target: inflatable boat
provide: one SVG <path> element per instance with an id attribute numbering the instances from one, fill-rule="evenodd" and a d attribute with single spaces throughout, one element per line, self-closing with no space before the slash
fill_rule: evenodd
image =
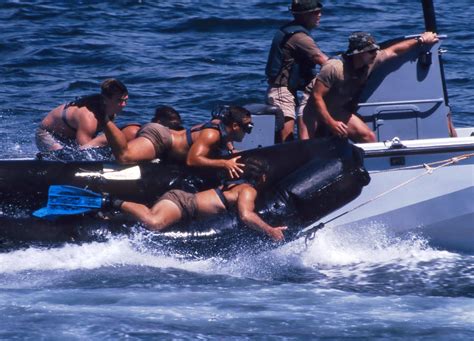
<path id="1" fill-rule="evenodd" d="M 1 194 L 0 237 L 4 245 L 18 245 L 24 243 L 55 243 L 100 240 L 104 233 L 128 233 L 137 223 L 124 215 L 94 210 L 88 213 L 58 217 L 52 221 L 33 217 L 33 212 L 47 204 L 50 185 L 65 185 L 100 193 L 108 193 L 116 197 L 150 205 L 165 191 L 175 188 L 195 192 L 219 186 L 219 174 L 195 170 L 173 163 L 160 160 L 128 166 L 100 161 L 5 160 L 0 160 L 0 190 Z M 362 154 L 360 148 L 338 139 L 330 138 L 318 140 L 299 141 L 248 150 L 241 152 L 243 163 L 247 157 L 257 157 L 265 160 L 271 165 L 266 188 L 258 197 L 257 208 L 262 218 L 274 226 L 289 225 L 285 233 L 286 241 L 290 241 L 297 237 L 300 230 L 354 199 L 369 182 L 369 177 L 363 166 Z M 242 249 L 247 246 L 275 245 L 264 236 L 244 226 L 233 212 L 226 215 L 171 228 L 162 233 L 153 234 L 153 242 L 172 249 L 194 254 L 212 254 Z"/>

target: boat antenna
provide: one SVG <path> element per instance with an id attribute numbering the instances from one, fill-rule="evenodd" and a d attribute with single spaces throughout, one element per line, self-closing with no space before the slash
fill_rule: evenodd
<path id="1" fill-rule="evenodd" d="M 423 11 L 424 15 L 425 27 L 425 31 L 433 32 L 437 32 L 436 18 L 433 0 L 422 0 Z"/>

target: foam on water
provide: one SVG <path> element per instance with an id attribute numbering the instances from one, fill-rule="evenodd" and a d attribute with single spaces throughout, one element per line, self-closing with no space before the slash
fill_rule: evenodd
<path id="1" fill-rule="evenodd" d="M 171 267 L 176 268 L 197 270 L 198 271 L 207 269 L 206 262 L 200 261 L 189 261 L 185 262 L 181 259 L 158 254 L 156 250 L 145 252 L 136 247 L 136 240 L 130 239 L 123 237 L 121 238 L 115 237 L 106 242 L 98 242 L 86 243 L 81 245 L 69 244 L 56 248 L 44 248 L 32 247 L 0 254 L 0 273 L 11 273 L 29 271 L 68 270 L 97 269 L 103 267 L 126 266 L 126 265 L 165 268 Z M 19 258 L 23 261 L 18 262 Z"/>
<path id="2" fill-rule="evenodd" d="M 355 265 L 361 271 L 391 264 L 401 267 L 406 271 L 417 271 L 419 264 L 437 260 L 448 262 L 457 260 L 458 254 L 431 249 L 425 240 L 417 236 L 412 236 L 406 239 L 394 238 L 387 235 L 383 228 L 376 225 L 365 228 L 363 232 L 326 228 L 318 232 L 315 239 L 306 244 L 302 238 L 273 250 L 251 255 L 244 253 L 228 259 L 213 258 L 209 259 L 192 260 L 163 253 L 158 249 L 146 247 L 146 234 L 138 233 L 132 237 L 114 237 L 106 242 L 96 242 L 79 245 L 69 244 L 56 248 L 46 248 L 32 247 L 0 254 L 0 273 L 12 273 L 29 271 L 97 269 L 103 267 L 132 266 L 140 266 L 156 268 L 173 268 L 205 274 L 223 274 L 240 277 L 249 277 L 261 279 L 273 278 L 283 273 L 297 269 L 312 269 L 324 272 L 328 277 L 332 272 L 340 277 L 342 269 L 353 271 Z"/>
<path id="3" fill-rule="evenodd" d="M 318 265 L 345 265 L 359 263 L 373 264 L 390 263 L 394 262 L 401 263 L 408 265 L 414 262 L 430 261 L 438 258 L 449 259 L 455 258 L 456 254 L 445 251 L 439 251 L 428 246 L 428 241 L 421 236 L 413 234 L 405 238 L 390 236 L 382 225 L 374 224 L 361 229 L 333 228 L 329 227 L 322 230 L 318 231 L 315 239 L 309 243 L 307 250 L 303 255 L 303 262 L 309 266 Z"/>

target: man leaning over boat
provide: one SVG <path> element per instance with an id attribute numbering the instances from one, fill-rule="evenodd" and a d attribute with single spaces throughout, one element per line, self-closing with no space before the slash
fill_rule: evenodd
<path id="1" fill-rule="evenodd" d="M 376 138 L 374 133 L 358 116 L 356 112 L 358 103 L 358 98 L 364 87 L 370 74 L 378 67 L 389 60 L 396 58 L 416 47 L 424 45 L 431 45 L 439 41 L 436 33 L 426 32 L 415 38 L 410 38 L 394 44 L 381 50 L 372 35 L 366 32 L 354 32 L 350 35 L 348 50 L 339 58 L 331 59 L 323 65 L 317 77 L 310 100 L 314 110 L 305 110 L 303 115 L 309 134 L 309 138 L 320 136 L 335 135 L 341 138 L 348 138 L 355 142 L 375 142 Z"/>
<path id="2" fill-rule="evenodd" d="M 288 228 L 284 226 L 273 227 L 263 221 L 255 211 L 255 202 L 258 194 L 262 189 L 266 181 L 266 175 L 269 169 L 268 162 L 254 158 L 247 158 L 245 168 L 241 179 L 227 181 L 220 187 L 196 193 L 190 193 L 180 190 L 171 190 L 162 195 L 154 205 L 150 208 L 142 204 L 109 197 L 105 200 L 105 208 L 115 209 L 131 215 L 144 224 L 150 231 L 161 232 L 171 226 L 180 222 L 188 222 L 234 210 L 243 224 L 248 227 L 264 233 L 274 241 L 284 241 L 283 231 Z"/>
<path id="3" fill-rule="evenodd" d="M 220 117 L 214 118 L 208 122 L 194 127 L 190 129 L 177 131 L 164 126 L 158 123 L 151 122 L 144 125 L 137 134 L 135 139 L 128 141 L 118 127 L 104 115 L 103 127 L 106 137 L 114 155 L 118 162 L 126 164 L 152 160 L 158 158 L 168 157 L 177 161 L 184 162 L 189 166 L 194 167 L 225 169 L 231 178 L 238 178 L 243 171 L 243 164 L 238 162 L 239 156 L 227 159 L 222 156 L 232 154 L 232 141 L 241 142 L 245 135 L 251 133 L 253 125 L 250 112 L 245 108 L 238 106 L 224 106 Z"/>

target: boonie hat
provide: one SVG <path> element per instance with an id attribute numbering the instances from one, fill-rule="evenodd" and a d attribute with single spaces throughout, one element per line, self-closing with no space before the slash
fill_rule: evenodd
<path id="1" fill-rule="evenodd" d="M 369 51 L 378 50 L 380 49 L 380 46 L 376 44 L 375 40 L 371 34 L 366 32 L 353 32 L 349 37 L 349 45 L 348 49 L 345 54 L 349 56 Z"/>
<path id="2" fill-rule="evenodd" d="M 289 9 L 293 13 L 303 13 L 316 11 L 320 10 L 324 7 L 323 6 L 321 2 L 317 0 L 292 0 L 292 3 Z"/>

